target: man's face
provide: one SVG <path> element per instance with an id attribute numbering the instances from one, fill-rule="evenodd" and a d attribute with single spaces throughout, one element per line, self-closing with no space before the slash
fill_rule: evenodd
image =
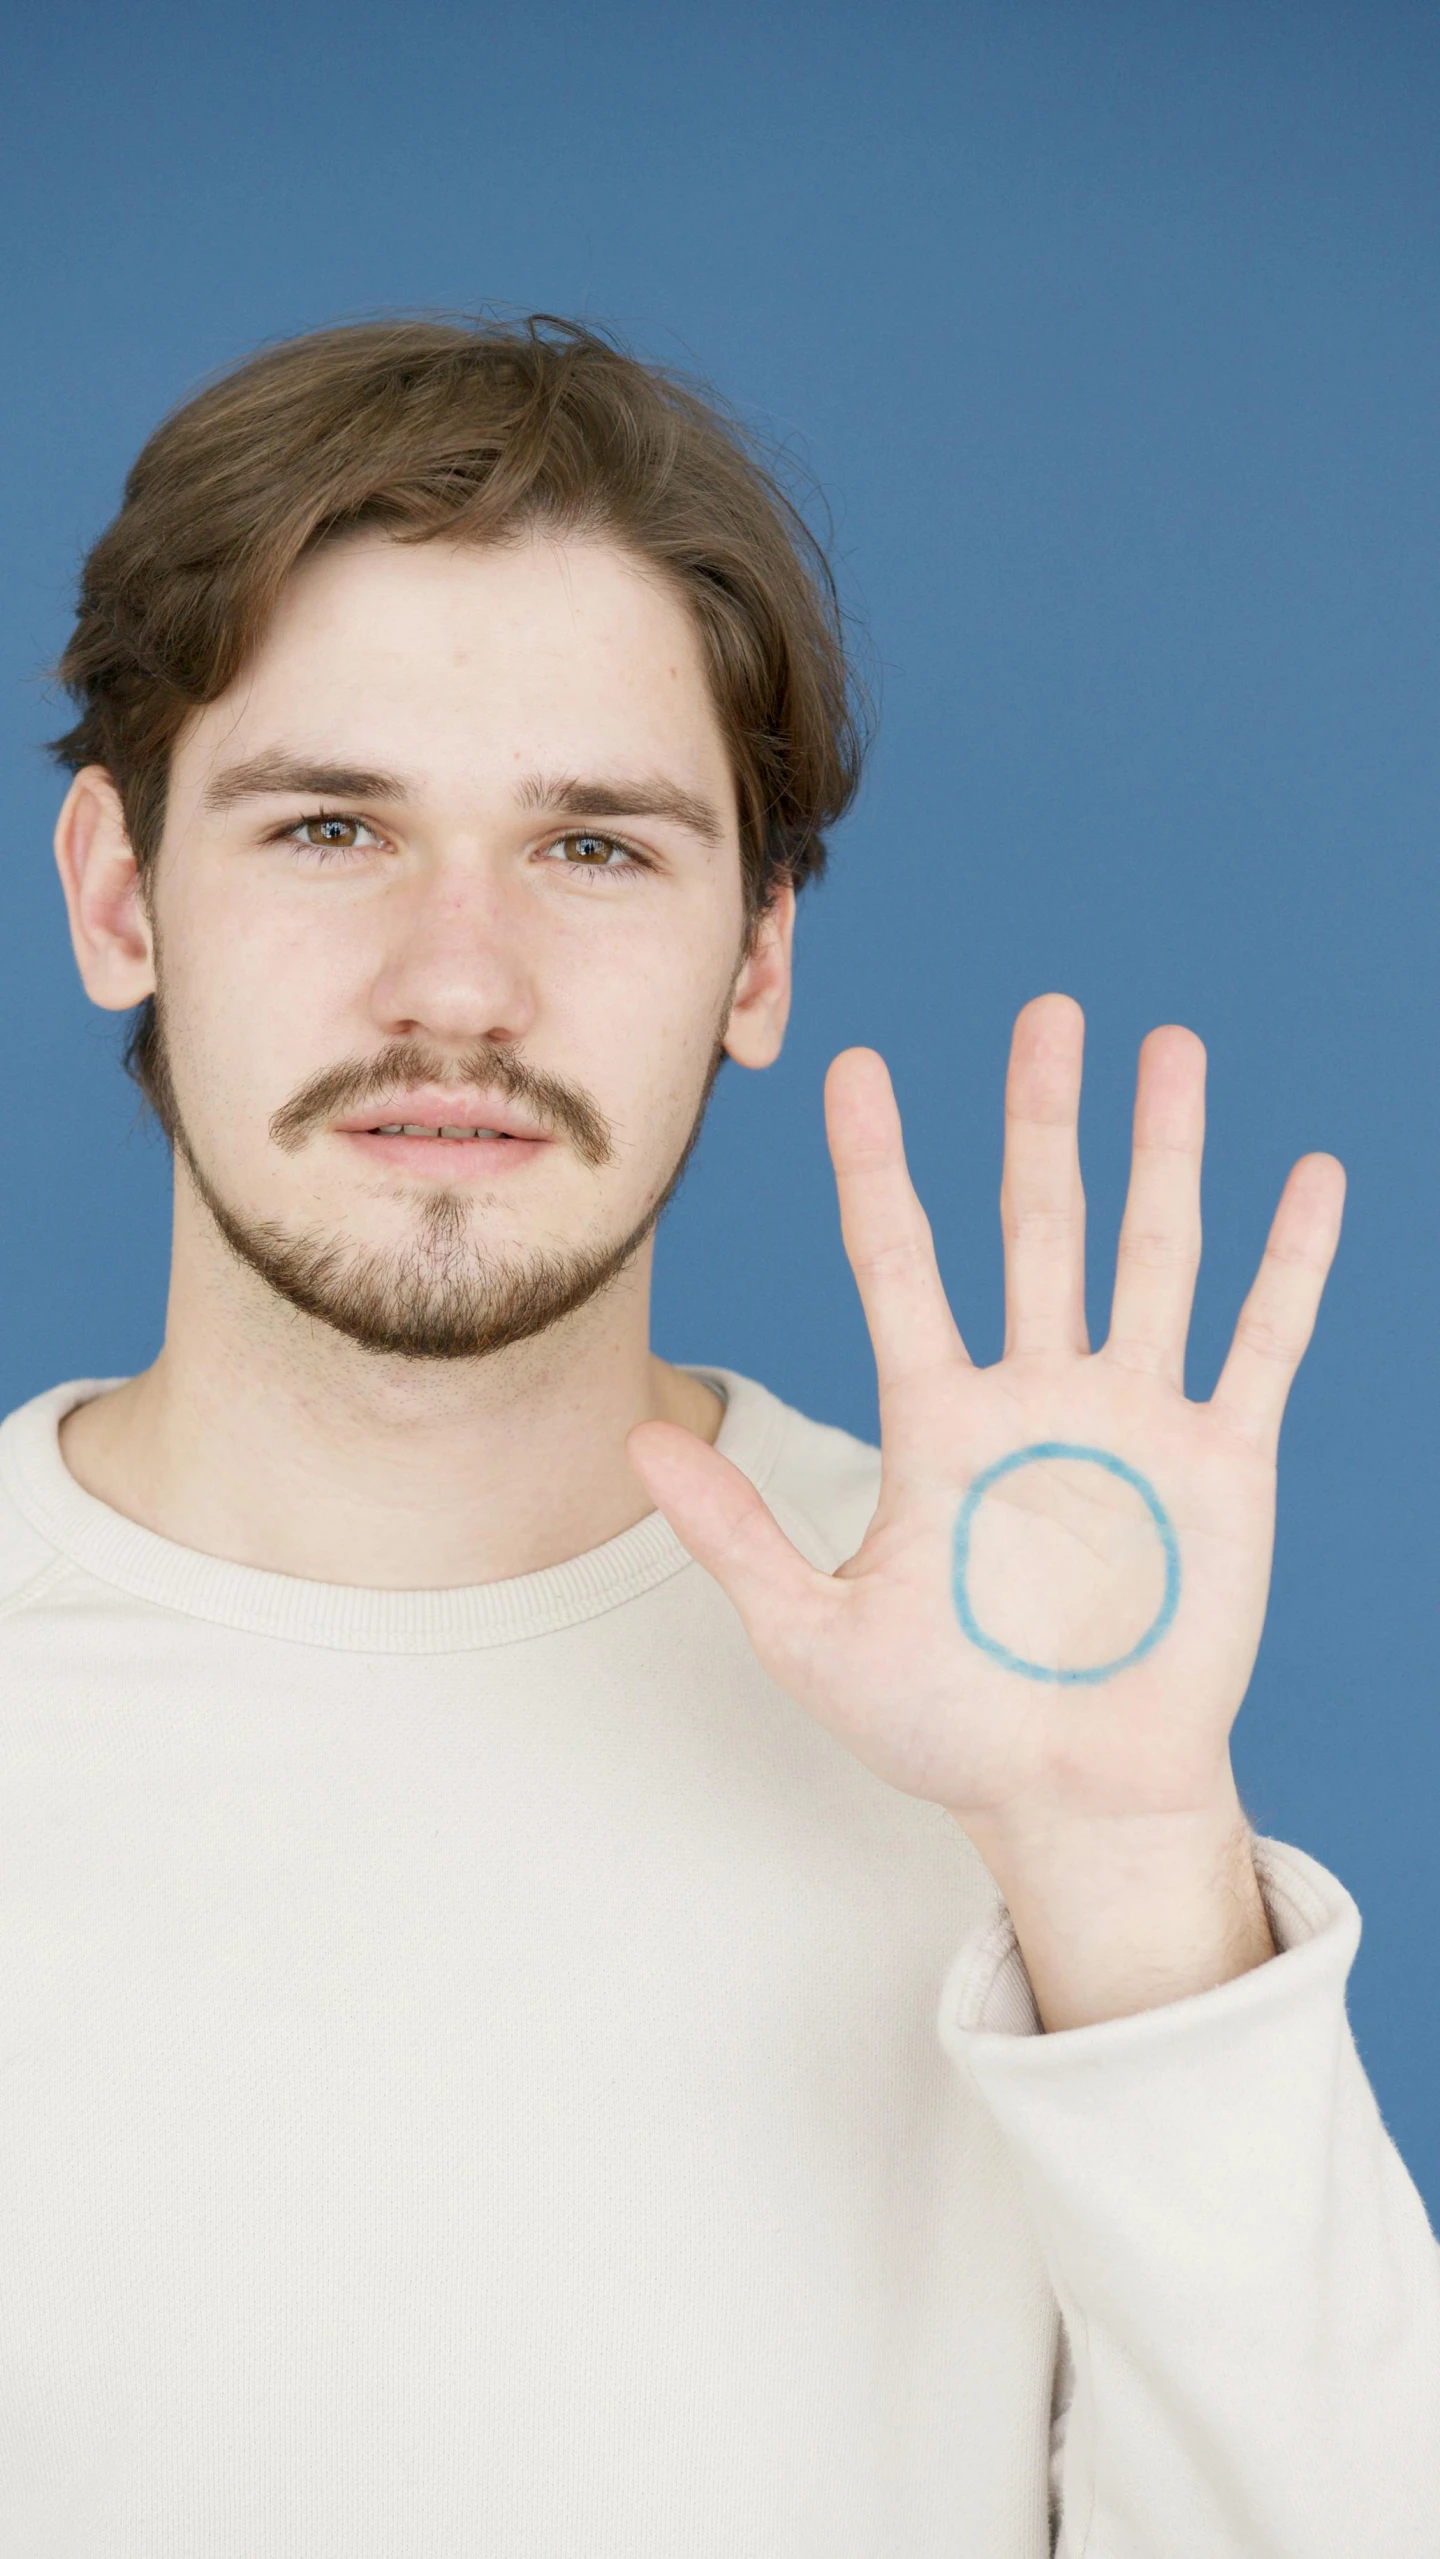
<path id="1" fill-rule="evenodd" d="M 239 1255 L 285 1296 L 371 1348 L 435 1357 L 474 1355 L 532 1334 L 583 1302 L 631 1257 L 682 1162 L 728 1033 L 746 938 L 734 783 L 693 628 L 679 599 L 614 546 L 537 538 L 494 549 L 365 536 L 322 549 L 293 578 L 259 653 L 228 694 L 196 716 L 175 748 L 164 840 L 150 882 L 163 1039 L 181 1153 L 201 1198 Z"/>

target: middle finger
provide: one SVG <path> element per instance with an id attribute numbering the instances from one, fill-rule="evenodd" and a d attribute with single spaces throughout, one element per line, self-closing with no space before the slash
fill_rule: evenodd
<path id="1" fill-rule="evenodd" d="M 1000 1210 L 1005 1247 L 1006 1353 L 1087 1351 L 1084 1280 L 1085 1205 L 1078 1154 L 1078 1121 L 1084 1028 L 1080 1006 L 1065 995 L 1047 994 L 1024 1006 L 1015 1024 L 1006 1091 L 1006 1136 Z"/>

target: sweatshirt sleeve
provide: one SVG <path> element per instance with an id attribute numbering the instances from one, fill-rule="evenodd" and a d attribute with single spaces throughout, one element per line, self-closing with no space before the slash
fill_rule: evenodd
<path id="1" fill-rule="evenodd" d="M 1054 2465 L 1060 2559 L 1440 2559 L 1440 2256 L 1421 2199 L 1384 2127 L 1348 2027 L 1344 1990 L 1361 1932 L 1356 1904 L 1331 1874 L 1297 1849 L 1258 1839 L 1253 1851 L 1278 1955 L 1233 1982 L 1133 2017 L 1043 2034 L 1007 1913 L 956 1958 L 942 1992 L 938 2024 L 942 2046 L 973 2079 L 1015 2161 L 1062 2314 L 1066 2345 Z"/>

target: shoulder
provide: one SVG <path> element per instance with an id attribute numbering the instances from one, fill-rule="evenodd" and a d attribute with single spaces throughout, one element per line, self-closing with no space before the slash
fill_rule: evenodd
<path id="1" fill-rule="evenodd" d="M 23 1602 L 42 1579 L 47 1579 L 63 1559 L 20 1509 L 0 1477 L 0 1620 Z"/>
<path id="2" fill-rule="evenodd" d="M 25 1604 L 30 1595 L 68 1563 L 63 1549 L 50 1530 L 49 1477 L 64 1474 L 57 1438 L 59 1420 L 72 1406 L 109 1381 L 84 1381 L 48 1390 L 0 1419 L 0 1620 Z"/>
<path id="3" fill-rule="evenodd" d="M 831 1571 L 860 1546 L 875 1509 L 881 1481 L 879 1449 L 839 1428 L 804 1415 L 753 1380 L 720 1368 L 700 1368 L 697 1372 L 721 1385 L 727 1397 L 727 1410 L 716 1445 L 754 1481 L 786 1532 L 814 1564 Z"/>

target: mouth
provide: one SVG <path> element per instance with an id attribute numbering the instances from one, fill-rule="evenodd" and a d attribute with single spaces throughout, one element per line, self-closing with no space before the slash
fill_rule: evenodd
<path id="1" fill-rule="evenodd" d="M 526 1142 L 511 1139 L 509 1133 L 488 1127 L 430 1126 L 407 1123 L 388 1123 L 371 1129 L 349 1133 L 386 1137 L 433 1138 L 446 1142 L 461 1142 L 473 1139 L 501 1139 L 507 1142 Z"/>
<path id="2" fill-rule="evenodd" d="M 466 1172 L 492 1173 L 534 1161 L 554 1140 L 507 1102 L 474 1093 L 447 1094 L 430 1091 L 387 1097 L 337 1123 L 334 1133 L 369 1157 L 402 1169 L 441 1179 Z"/>

